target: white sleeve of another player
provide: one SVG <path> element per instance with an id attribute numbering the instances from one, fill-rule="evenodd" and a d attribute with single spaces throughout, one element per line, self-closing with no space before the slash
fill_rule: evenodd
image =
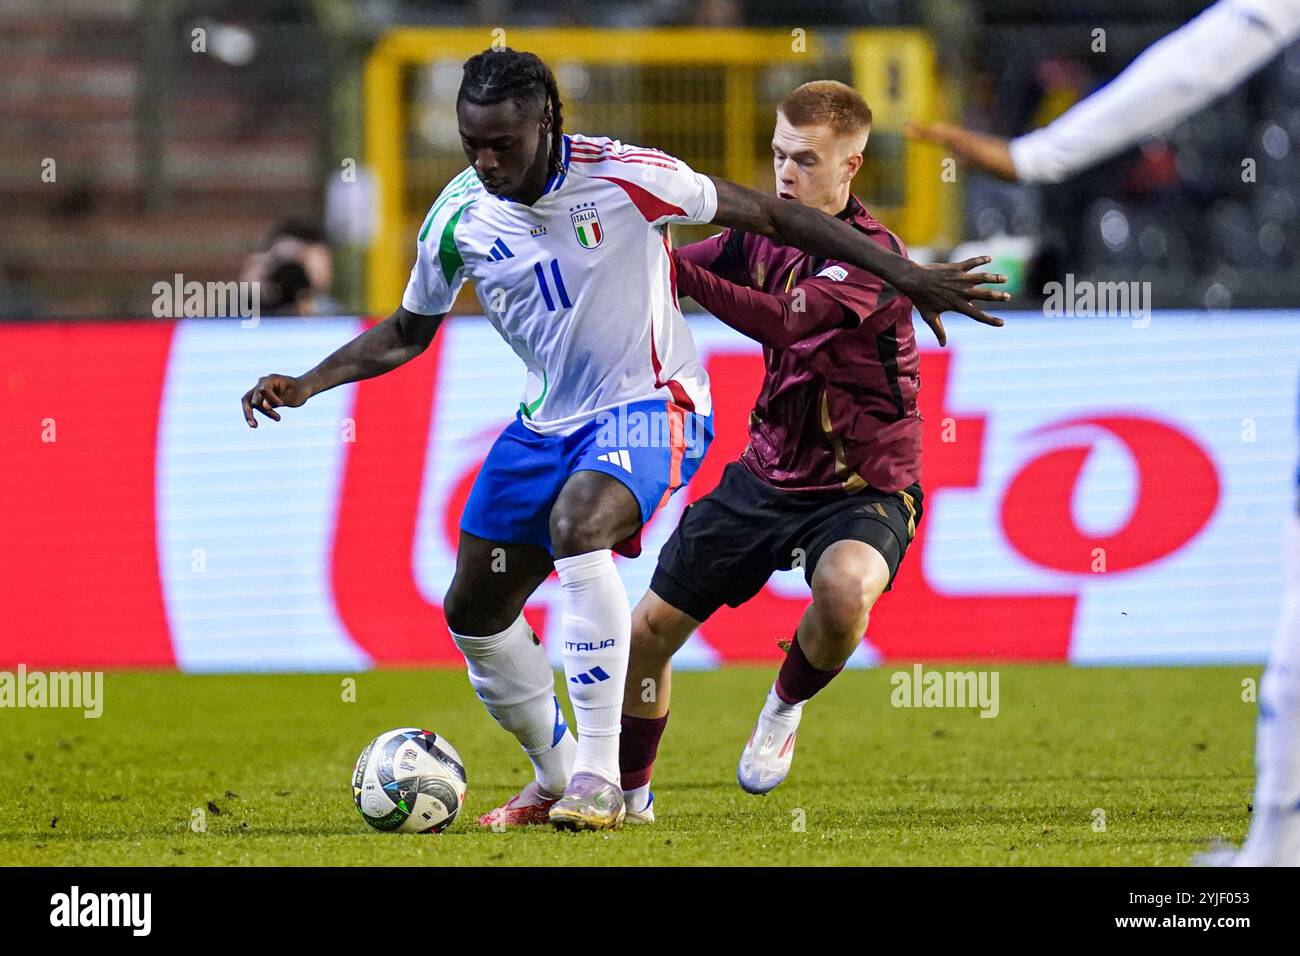
<path id="1" fill-rule="evenodd" d="M 1045 127 L 1010 141 L 1010 152 L 1018 177 L 1025 182 L 1059 182 L 1133 145 L 1146 136 L 1158 134 L 1240 84 L 1300 35 L 1300 0 L 1220 0 L 1202 14 L 1148 48 L 1115 79 Z"/>

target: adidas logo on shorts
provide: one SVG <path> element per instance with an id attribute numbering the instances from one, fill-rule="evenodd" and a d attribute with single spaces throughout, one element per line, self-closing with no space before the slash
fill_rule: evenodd
<path id="1" fill-rule="evenodd" d="M 632 469 L 630 458 L 627 451 L 622 449 L 598 455 L 598 460 L 618 466 L 631 473 Z"/>

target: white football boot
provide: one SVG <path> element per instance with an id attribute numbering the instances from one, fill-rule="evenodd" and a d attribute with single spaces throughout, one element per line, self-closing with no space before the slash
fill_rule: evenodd
<path id="1" fill-rule="evenodd" d="M 765 794 L 780 784 L 789 773 L 794 753 L 796 733 L 802 715 L 803 703 L 787 705 L 779 701 L 774 693 L 769 695 L 739 761 L 737 776 L 740 787 L 750 794 Z"/>

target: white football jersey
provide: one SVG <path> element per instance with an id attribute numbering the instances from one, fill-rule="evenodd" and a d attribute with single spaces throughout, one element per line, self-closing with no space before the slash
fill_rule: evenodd
<path id="1" fill-rule="evenodd" d="M 520 408 L 524 423 L 541 434 L 568 434 L 604 411 L 628 403 L 647 400 L 671 401 L 702 414 L 712 413 L 707 376 L 678 303 L 668 235 L 669 223 L 710 223 L 716 211 L 717 193 L 712 181 L 662 151 L 626 145 L 606 137 L 564 136 L 564 171 L 551 177 L 543 195 L 531 206 L 487 193 L 470 167 L 450 182 L 433 205 L 419 233 L 417 259 L 402 301 L 405 309 L 421 315 L 447 313 L 465 279 L 472 279 L 487 318 L 526 365 L 527 375 Z"/>

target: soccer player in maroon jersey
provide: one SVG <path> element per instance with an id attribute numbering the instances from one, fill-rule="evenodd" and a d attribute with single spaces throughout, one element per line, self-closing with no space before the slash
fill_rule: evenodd
<path id="1" fill-rule="evenodd" d="M 849 264 L 821 259 L 763 237 L 731 229 L 675 252 L 679 289 L 726 323 L 764 344 L 765 379 L 750 421 L 750 441 L 740 459 L 727 465 L 719 486 L 689 507 L 662 552 L 649 590 L 633 612 L 631 660 L 626 679 L 620 757 L 628 821 L 653 821 L 650 774 L 669 710 L 671 657 L 721 604 L 737 607 L 758 593 L 775 570 L 801 566 L 813 594 L 740 760 L 737 779 L 748 793 L 766 793 L 788 774 L 803 706 L 840 671 L 864 634 L 872 604 L 889 588 L 923 513 L 920 480 L 921 422 L 916 403 L 919 358 L 912 323 L 912 302 L 875 276 Z M 772 143 L 778 196 L 836 216 L 886 249 L 906 256 L 904 245 L 849 192 L 871 127 L 871 112 L 859 93 L 836 81 L 816 81 L 793 90 L 779 105 Z M 646 678 L 656 682 L 652 701 L 642 700 Z"/>

